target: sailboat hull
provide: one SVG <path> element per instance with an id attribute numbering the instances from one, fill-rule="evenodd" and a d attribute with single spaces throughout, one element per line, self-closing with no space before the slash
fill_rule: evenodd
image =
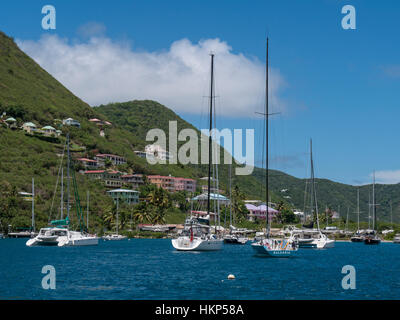
<path id="1" fill-rule="evenodd" d="M 365 244 L 368 245 L 376 245 L 381 243 L 381 240 L 378 238 L 366 238 L 364 241 Z"/>
<path id="2" fill-rule="evenodd" d="M 222 239 L 206 239 L 196 238 L 196 237 L 192 239 L 191 241 L 189 237 L 180 237 L 176 239 L 172 239 L 172 244 L 175 249 L 179 251 L 215 251 L 220 250 L 222 249 L 223 241 Z"/>
<path id="3" fill-rule="evenodd" d="M 289 257 L 293 255 L 298 251 L 298 247 L 291 239 L 287 240 L 283 239 L 264 239 L 266 240 L 261 240 L 257 242 L 252 243 L 251 245 L 257 255 L 261 255 L 269 257 Z"/>

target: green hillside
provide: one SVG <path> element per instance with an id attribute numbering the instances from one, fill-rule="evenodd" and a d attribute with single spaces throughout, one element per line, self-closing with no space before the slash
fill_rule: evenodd
<path id="1" fill-rule="evenodd" d="M 21 191 L 30 192 L 32 176 L 35 180 L 37 226 L 41 227 L 48 223 L 51 204 L 55 198 L 51 218 L 55 218 L 58 213 L 59 190 L 54 195 L 59 159 L 58 154 L 62 151 L 66 134 L 70 133 L 74 156 L 92 157 L 96 152 L 117 154 L 127 158 L 127 164 L 118 169 L 131 173 L 157 174 L 178 176 L 197 179 L 207 175 L 207 166 L 188 165 L 149 165 L 146 160 L 136 156 L 134 150 L 142 150 L 146 144 L 145 137 L 148 130 L 154 128 L 162 128 L 167 134 L 169 121 L 174 120 L 178 121 L 178 129 L 194 127 L 182 119 L 165 106 L 151 100 L 116 103 L 93 108 L 75 96 L 67 89 L 18 48 L 12 39 L 0 32 L 0 116 L 4 111 L 7 117 L 11 116 L 16 118 L 18 126 L 27 121 L 33 122 L 40 127 L 47 125 L 58 126 L 57 120 L 71 117 L 80 121 L 81 129 L 65 126 L 61 127 L 62 135 L 58 141 L 49 142 L 34 136 L 27 135 L 20 129 L 12 130 L 0 124 L 0 223 L 6 221 L 14 226 L 30 226 L 30 203 L 19 198 L 16 193 Z M 112 202 L 102 184 L 91 181 L 77 173 L 81 204 L 86 205 L 85 199 L 86 191 L 90 190 L 90 200 L 91 224 L 97 232 L 103 228 L 103 216 L 112 209 Z M 354 208 L 357 188 L 327 180 L 318 180 L 318 197 L 321 210 L 327 205 L 335 209 L 340 203 L 342 216 L 350 205 L 350 216 L 354 220 Z M 271 179 L 272 201 L 286 200 L 299 209 L 303 208 L 304 191 L 305 181 L 277 171 L 271 171 Z M 398 222 L 400 196 L 400 185 L 377 185 L 377 194 L 379 220 L 389 220 L 389 199 L 393 201 L 394 220 Z M 264 170 L 256 168 L 252 176 L 233 176 L 233 185 L 237 185 L 248 199 L 263 199 Z M 226 190 L 228 183 L 228 165 L 219 165 L 220 189 Z M 98 127 L 88 119 L 97 118 L 110 121 L 112 125 L 105 128 L 105 137 L 100 136 Z M 368 211 L 366 204 L 368 200 L 368 186 L 363 186 L 360 193 L 364 220 Z M 283 189 L 289 189 L 287 194 L 279 191 Z"/>

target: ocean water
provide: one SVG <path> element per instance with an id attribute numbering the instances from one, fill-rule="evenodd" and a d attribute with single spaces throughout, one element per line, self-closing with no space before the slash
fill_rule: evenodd
<path id="1" fill-rule="evenodd" d="M 386 242 L 376 246 L 367 246 L 362 243 L 336 242 L 335 248 L 323 250 L 300 249 L 296 257 L 288 258 L 264 258 L 255 256 L 250 245 L 225 245 L 221 251 L 213 252 L 175 252 L 169 239 L 134 239 L 122 241 L 100 241 L 98 246 L 61 248 L 55 247 L 25 247 L 26 239 L 2 239 L 0 243 L 0 299 L 342 299 L 398 299 L 400 295 L 400 245 Z M 56 290 L 46 290 L 42 288 L 41 283 L 44 276 L 41 272 L 43 265 L 53 265 L 56 271 Z M 341 272 L 344 265 L 353 265 L 356 271 L 356 289 L 343 290 L 341 282 L 344 276 Z M 235 274 L 236 280 L 227 280 L 228 274 Z"/>

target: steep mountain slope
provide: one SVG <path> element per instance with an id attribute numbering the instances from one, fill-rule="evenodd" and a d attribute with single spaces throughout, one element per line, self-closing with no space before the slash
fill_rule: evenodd
<path id="1" fill-rule="evenodd" d="M 16 118 L 19 126 L 26 121 L 34 121 L 38 126 L 54 125 L 54 120 L 71 117 L 81 121 L 81 129 L 63 127 L 63 138 L 68 131 L 71 136 L 73 145 L 86 147 L 86 151 L 76 153 L 77 155 L 90 156 L 95 152 L 119 154 L 127 158 L 128 163 L 123 169 L 129 172 L 138 172 L 148 174 L 158 174 L 197 178 L 207 175 L 207 166 L 159 165 L 152 166 L 134 154 L 134 150 L 142 150 L 147 143 L 145 137 L 148 130 L 154 128 L 161 128 L 168 134 L 168 122 L 175 119 L 178 123 L 178 130 L 185 128 L 195 128 L 166 107 L 156 102 L 148 100 L 113 104 L 92 108 L 73 94 L 19 49 L 12 39 L 0 32 L 0 112 Z M 26 135 L 20 130 L 13 130 L 0 126 L 0 183 L 4 189 L 10 187 L 17 191 L 31 191 L 31 178 L 35 177 L 35 188 L 38 195 L 36 210 L 38 218 L 38 226 L 46 224 L 53 197 L 59 161 L 57 154 L 62 150 L 64 138 L 58 143 L 51 143 Z M 354 210 L 356 198 L 356 188 L 322 179 L 318 183 L 319 205 L 322 211 L 326 205 L 335 209 L 340 203 L 342 216 L 346 214 L 347 206 L 350 206 L 350 218 L 355 219 Z M 272 191 L 272 200 L 276 201 L 284 199 L 292 203 L 295 208 L 303 209 L 305 181 L 280 172 L 271 170 L 270 187 Z M 87 190 L 91 190 L 91 211 L 93 215 L 92 221 L 96 226 L 101 226 L 101 217 L 111 202 L 102 185 L 91 182 L 77 174 L 82 199 Z M 389 200 L 392 199 L 394 220 L 399 222 L 400 185 L 377 185 L 377 196 L 379 219 L 390 220 Z M 233 176 L 233 185 L 238 184 L 242 192 L 252 199 L 263 199 L 264 170 L 256 168 L 252 176 Z M 12 222 L 16 225 L 30 225 L 30 207 L 25 203 L 18 214 L 18 219 Z M 105 130 L 106 136 L 100 137 L 98 127 L 87 120 L 94 117 L 110 121 L 113 125 Z M 220 189 L 225 189 L 228 184 L 228 165 L 219 165 Z M 368 211 L 367 203 L 369 186 L 362 186 L 360 192 L 364 221 Z M 282 189 L 288 189 L 287 193 L 281 192 Z M 55 208 L 52 217 L 58 213 Z"/>

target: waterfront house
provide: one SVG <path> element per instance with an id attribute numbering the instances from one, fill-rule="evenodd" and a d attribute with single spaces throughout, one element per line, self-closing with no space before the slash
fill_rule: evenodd
<path id="1" fill-rule="evenodd" d="M 252 204 L 248 203 L 244 205 L 246 206 L 246 207 L 249 212 L 248 217 L 250 221 L 254 221 L 256 217 L 257 218 L 262 219 L 266 219 L 266 216 L 267 208 L 265 204 L 261 204 L 260 206 L 256 206 Z M 270 219 L 272 219 L 280 212 L 268 206 L 268 214 Z"/>
<path id="2" fill-rule="evenodd" d="M 114 203 L 116 203 L 118 198 L 118 200 L 119 204 L 124 203 L 130 205 L 139 203 L 139 193 L 137 190 L 121 189 L 114 189 L 106 192 L 113 198 Z"/>
<path id="3" fill-rule="evenodd" d="M 62 121 L 63 125 L 74 126 L 80 128 L 81 125 L 79 121 L 76 120 L 71 118 L 67 118 Z"/>
<path id="4" fill-rule="evenodd" d="M 214 200 L 217 201 L 217 200 L 222 204 L 228 205 L 230 203 L 230 199 L 220 194 L 216 193 L 210 193 L 210 200 Z M 197 196 L 193 198 L 192 197 L 192 201 L 198 201 L 201 203 L 206 204 L 208 199 L 208 193 L 204 193 L 202 194 Z"/>
<path id="5" fill-rule="evenodd" d="M 27 122 L 22 125 L 22 130 L 26 131 L 26 132 L 31 134 L 32 133 L 36 131 L 37 130 L 37 126 L 33 123 L 31 122 Z"/>

